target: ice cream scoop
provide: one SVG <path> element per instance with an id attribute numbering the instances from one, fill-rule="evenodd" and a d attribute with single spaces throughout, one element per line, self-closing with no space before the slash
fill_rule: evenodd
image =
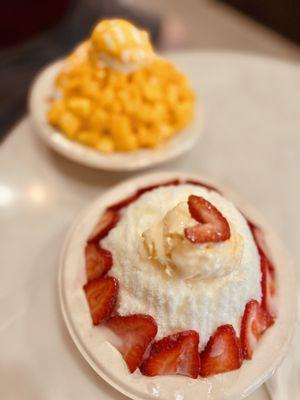
<path id="1" fill-rule="evenodd" d="M 153 263 L 163 269 L 167 275 L 185 280 L 197 278 L 202 279 L 221 277 L 229 274 L 240 265 L 243 248 L 243 240 L 231 223 L 231 229 L 232 233 L 229 239 L 219 243 L 193 243 L 187 239 L 184 233 L 185 228 L 194 226 L 196 222 L 190 215 L 187 202 L 181 202 L 168 212 L 161 221 L 145 231 L 142 235 L 141 244 L 141 252 L 142 256 L 153 261 Z"/>

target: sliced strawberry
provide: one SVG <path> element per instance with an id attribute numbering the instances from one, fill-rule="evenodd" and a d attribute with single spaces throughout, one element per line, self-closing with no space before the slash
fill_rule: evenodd
<path id="1" fill-rule="evenodd" d="M 261 266 L 262 278 L 261 282 L 262 292 L 262 306 L 274 319 L 277 314 L 276 299 L 276 286 L 275 271 L 274 267 L 271 263 L 270 259 L 264 253 L 260 253 L 261 261 Z"/>
<path id="2" fill-rule="evenodd" d="M 94 325 L 98 325 L 109 317 L 113 309 L 116 302 L 118 290 L 118 282 L 116 278 L 110 277 L 105 277 L 103 278 L 98 278 L 90 281 L 83 286 L 88 303 L 92 320 Z"/>
<path id="3" fill-rule="evenodd" d="M 261 336 L 268 327 L 274 322 L 266 310 L 261 307 L 257 300 L 251 300 L 246 306 L 242 321 L 241 330 L 241 343 L 244 359 L 251 359 L 255 348 Z"/>
<path id="4" fill-rule="evenodd" d="M 230 227 L 226 219 L 217 208 L 208 201 L 202 197 L 190 195 L 188 201 L 189 210 L 191 215 L 199 224 L 185 229 L 185 235 L 187 239 L 194 243 L 218 242 L 226 240 L 230 238 Z"/>
<path id="5" fill-rule="evenodd" d="M 124 199 L 119 202 L 114 204 L 111 206 L 109 206 L 107 210 L 114 211 L 112 212 L 117 212 L 126 207 L 132 203 L 136 200 L 138 199 L 139 195 L 136 193 L 134 193 L 134 194 Z"/>
<path id="6" fill-rule="evenodd" d="M 117 212 L 126 207 L 138 199 L 144 193 L 155 189 L 161 187 L 175 185 L 177 185 L 181 182 L 177 179 L 170 181 L 161 184 L 157 184 L 149 186 L 139 189 L 133 194 L 117 203 L 116 203 L 111 206 L 109 206 L 107 210 Z"/>
<path id="7" fill-rule="evenodd" d="M 154 343 L 151 349 L 150 355 L 143 363 L 140 368 L 142 373 L 147 376 L 166 375 L 184 375 L 193 378 L 197 378 L 200 366 L 200 359 L 198 351 L 199 340 L 199 336 L 197 332 L 191 330 L 189 331 L 184 331 L 164 338 Z"/>
<path id="8" fill-rule="evenodd" d="M 179 179 L 176 179 L 163 183 L 153 185 L 142 188 L 137 191 L 138 196 L 140 196 L 145 193 L 149 191 L 151 191 L 157 188 L 161 187 L 172 186 L 176 186 L 180 184 L 180 183 Z"/>
<path id="9" fill-rule="evenodd" d="M 200 355 L 201 361 L 200 375 L 204 377 L 217 374 L 231 371 L 239 368 L 242 364 L 242 355 L 240 343 L 236 335 L 234 328 L 230 325 L 223 325 L 218 328 L 214 334 L 209 340 L 205 348 Z"/>
<path id="10" fill-rule="evenodd" d="M 157 333 L 157 326 L 155 321 L 150 315 L 137 315 L 121 316 L 117 316 L 110 318 L 105 325 L 114 332 L 119 337 L 119 341 L 116 347 L 122 355 L 131 373 L 135 371 L 140 366 L 145 352 Z"/>
<path id="11" fill-rule="evenodd" d="M 105 237 L 109 232 L 117 223 L 119 221 L 119 217 L 118 213 L 111 210 L 106 210 L 94 228 L 88 239 L 88 242 L 97 242 Z"/>
<path id="12" fill-rule="evenodd" d="M 249 220 L 247 220 L 248 224 L 253 236 L 253 238 L 257 247 L 260 256 L 263 252 L 265 255 L 269 253 L 269 252 L 265 239 L 264 234 L 260 227 L 256 225 L 256 224 Z"/>
<path id="13" fill-rule="evenodd" d="M 112 265 L 112 256 L 111 252 L 102 248 L 95 242 L 91 242 L 86 244 L 85 251 L 85 264 L 86 268 L 87 280 L 90 281 L 96 278 L 98 278 L 106 274 Z"/>
<path id="14" fill-rule="evenodd" d="M 220 194 L 222 193 L 212 185 L 199 181 L 193 180 L 186 180 L 185 183 L 190 184 L 197 186 L 203 187 L 211 191 L 214 191 Z"/>
<path id="15" fill-rule="evenodd" d="M 260 227 L 259 227 L 251 221 L 247 220 L 250 229 L 253 235 L 254 240 L 256 244 L 260 257 L 260 261 L 262 277 L 261 283 L 262 291 L 262 306 L 274 319 L 277 313 L 276 304 L 276 288 L 275 269 L 268 254 L 269 252 L 265 239 L 264 234 Z"/>

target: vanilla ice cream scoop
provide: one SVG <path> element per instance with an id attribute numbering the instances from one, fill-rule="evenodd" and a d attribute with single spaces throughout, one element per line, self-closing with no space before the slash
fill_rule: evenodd
<path id="1" fill-rule="evenodd" d="M 187 202 L 181 202 L 168 212 L 161 221 L 148 229 L 142 234 L 140 250 L 142 257 L 152 261 L 157 266 L 163 269 L 168 276 L 186 280 L 193 279 L 203 279 L 221 277 L 229 274 L 240 265 L 243 249 L 243 240 L 232 224 L 230 225 L 231 231 L 230 239 L 217 243 L 203 243 L 201 244 L 193 243 L 186 238 L 184 232 L 185 228 L 191 227 L 198 223 L 192 218 L 189 211 Z"/>
<path id="2" fill-rule="evenodd" d="M 91 38 L 91 45 L 90 54 L 93 60 L 97 62 L 100 66 L 106 65 L 110 68 L 123 72 L 131 72 L 142 67 L 152 61 L 155 55 L 152 46 L 149 36 L 147 32 L 139 29 L 127 21 L 120 19 L 112 19 L 110 20 L 104 20 L 97 24 L 92 33 Z"/>

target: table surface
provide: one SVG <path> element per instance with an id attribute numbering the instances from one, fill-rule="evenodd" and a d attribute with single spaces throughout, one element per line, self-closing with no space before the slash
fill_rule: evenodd
<path id="1" fill-rule="evenodd" d="M 57 293 L 57 266 L 61 246 L 69 226 L 78 212 L 94 198 L 116 183 L 134 174 L 124 173 L 111 173 L 87 168 L 73 163 L 55 154 L 42 143 L 34 133 L 29 121 L 27 117 L 13 129 L 0 149 L 0 220 L 2 225 L 0 247 L 2 274 L 0 286 L 0 394 L 7 399 L 35 400 L 42 398 L 48 400 L 68 399 L 77 400 L 87 396 L 91 399 L 121 399 L 126 399 L 100 380 L 80 356 L 68 335 L 61 316 Z M 300 160 L 300 70 L 296 65 L 260 58 L 227 53 L 195 53 L 180 53 L 171 57 L 190 77 L 198 95 L 205 105 L 204 115 L 205 123 L 203 134 L 192 152 L 155 170 L 182 170 L 209 176 L 237 192 L 255 206 L 265 217 L 284 241 L 296 261 L 300 258 L 300 250 L 298 241 L 300 192 L 299 180 Z M 251 396 L 252 400 L 267 399 L 266 390 L 262 388 Z"/>

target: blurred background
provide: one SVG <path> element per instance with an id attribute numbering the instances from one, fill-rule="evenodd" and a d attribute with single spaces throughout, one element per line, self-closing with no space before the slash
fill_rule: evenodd
<path id="1" fill-rule="evenodd" d="M 300 1 L 293 0 L 150 0 L 2 0 L 0 6 L 0 139 L 3 139 L 8 130 L 26 110 L 26 97 L 29 86 L 36 72 L 48 63 L 70 51 L 76 43 L 88 35 L 93 25 L 98 19 L 106 17 L 124 17 L 149 30 L 156 47 L 162 51 L 173 51 L 178 49 L 225 50 L 235 50 L 253 52 L 298 62 L 300 58 Z"/>

